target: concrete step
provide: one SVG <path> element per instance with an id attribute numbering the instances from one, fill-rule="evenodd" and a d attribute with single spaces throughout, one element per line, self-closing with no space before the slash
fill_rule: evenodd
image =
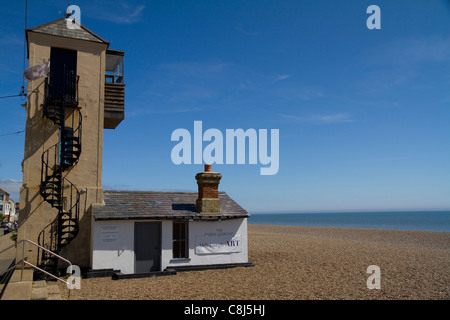
<path id="1" fill-rule="evenodd" d="M 47 300 L 61 300 L 61 296 L 58 284 L 57 282 L 47 282 Z"/>
<path id="2" fill-rule="evenodd" d="M 31 300 L 61 300 L 61 296 L 59 290 L 58 284 L 55 282 L 48 282 L 44 280 L 39 280 L 41 281 L 33 281 L 31 292 Z"/>
<path id="3" fill-rule="evenodd" d="M 24 269 L 23 271 L 19 268 L 20 269 L 15 269 L 8 283 L 4 289 L 3 295 L 1 296 L 1 300 L 31 300 L 31 294 L 33 281 L 33 275 L 34 271 L 31 269 Z"/>
<path id="4" fill-rule="evenodd" d="M 32 282 L 31 295 L 30 299 L 33 300 L 47 300 L 48 295 L 47 294 L 47 286 L 46 281 L 42 280 L 40 281 L 34 281 Z"/>
<path id="5" fill-rule="evenodd" d="M 23 274 L 21 274 L 22 270 L 18 269 L 14 271 L 14 272 L 2 295 L 0 300 L 61 300 L 58 284 L 54 281 L 44 281 L 46 280 L 33 281 L 33 276 L 34 270 L 30 269 L 24 269 Z"/>

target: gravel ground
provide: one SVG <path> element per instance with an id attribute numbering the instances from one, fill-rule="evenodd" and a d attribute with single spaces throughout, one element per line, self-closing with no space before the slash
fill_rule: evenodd
<path id="1" fill-rule="evenodd" d="M 348 300 L 367 299 L 450 299 L 450 233 L 438 232 L 404 231 L 364 229 L 249 225 L 249 261 L 254 263 L 256 267 L 200 271 L 180 272 L 173 276 L 138 279 L 114 280 L 107 278 L 82 279 L 80 290 L 72 290 L 69 297 L 67 288 L 60 282 L 60 291 L 63 299 L 76 300 L 205 300 L 295 300 L 344 299 Z M 376 265 L 380 267 L 381 275 L 381 289 L 368 290 L 366 283 L 369 276 L 366 272 L 369 265 Z"/>

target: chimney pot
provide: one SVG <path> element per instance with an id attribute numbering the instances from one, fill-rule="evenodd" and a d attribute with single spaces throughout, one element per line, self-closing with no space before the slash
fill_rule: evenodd
<path id="1" fill-rule="evenodd" d="M 218 192 L 218 188 L 220 181 L 222 177 L 220 173 L 212 172 L 212 165 L 205 165 L 204 172 L 197 173 L 195 177 L 197 181 L 198 187 L 198 197 L 196 203 L 196 208 L 199 213 L 220 213 L 220 202 Z"/>

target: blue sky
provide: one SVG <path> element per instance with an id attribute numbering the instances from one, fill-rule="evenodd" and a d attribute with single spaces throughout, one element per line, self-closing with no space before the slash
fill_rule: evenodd
<path id="1" fill-rule="evenodd" d="M 103 183 L 105 189 L 196 191 L 195 174 L 203 169 L 202 165 L 173 165 L 170 153 L 175 144 L 170 138 L 175 129 L 184 128 L 193 133 L 194 120 L 202 121 L 204 130 L 215 127 L 225 133 L 225 129 L 280 129 L 279 173 L 272 176 L 260 176 L 260 165 L 213 165 L 223 176 L 220 187 L 250 212 L 296 212 L 368 210 L 450 209 L 450 1 L 442 0 L 353 1 L 309 0 L 97 1 L 71 1 L 80 7 L 82 24 L 112 43 L 110 48 L 125 50 L 126 118 L 115 130 L 104 130 Z M 0 97 L 18 93 L 22 84 L 24 1 L 3 1 L 0 16 Z M 23 158 L 24 134 L 8 134 L 25 129 L 25 112 L 20 98 L 0 99 L 0 186 L 15 195 L 22 178 L 20 163 Z M 62 17 L 57 11 L 65 11 L 69 1 L 38 1 L 28 0 L 28 26 L 32 27 Z M 381 30 L 368 30 L 366 8 L 373 3 L 381 8 Z"/>

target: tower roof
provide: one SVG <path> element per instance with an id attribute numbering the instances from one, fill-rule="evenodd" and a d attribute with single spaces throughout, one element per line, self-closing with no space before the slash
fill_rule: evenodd
<path id="1" fill-rule="evenodd" d="M 110 43 L 99 36 L 84 26 L 80 25 L 81 28 L 77 29 L 69 29 L 67 26 L 67 19 L 63 17 L 59 19 L 34 27 L 26 30 L 27 34 L 29 32 L 33 32 L 46 34 L 63 37 L 102 43 L 109 45 Z"/>

